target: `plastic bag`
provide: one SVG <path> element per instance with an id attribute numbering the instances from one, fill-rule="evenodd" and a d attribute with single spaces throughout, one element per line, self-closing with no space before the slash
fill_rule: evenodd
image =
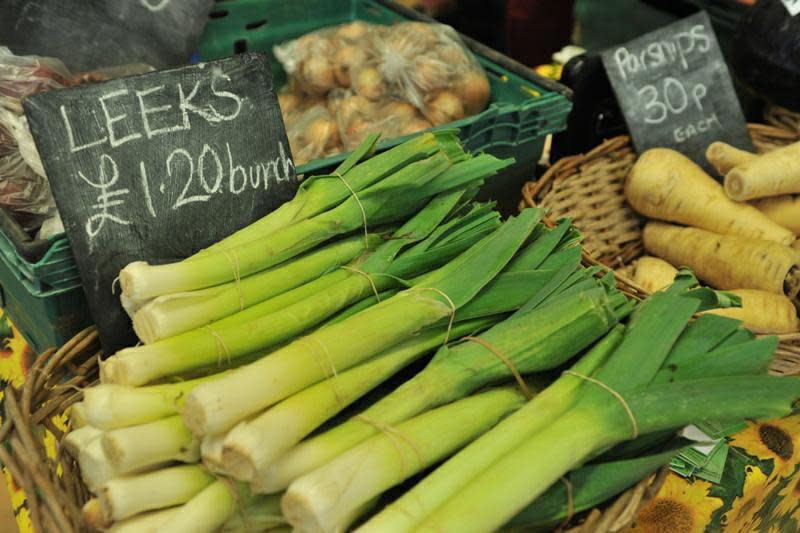
<path id="1" fill-rule="evenodd" d="M 425 119 L 413 105 L 405 101 L 386 98 L 376 101 L 371 101 L 351 91 L 340 91 L 329 95 L 329 108 L 335 109 L 335 114 L 343 146 L 347 151 L 356 148 L 369 134 L 378 133 L 387 138 L 398 137 L 412 134 L 432 127 L 431 123 Z"/>
<path id="2" fill-rule="evenodd" d="M 20 101 L 26 96 L 36 93 L 65 87 L 70 85 L 72 76 L 60 60 L 53 58 L 30 56 L 16 56 L 6 47 L 0 47 L 0 105 L 15 112 L 20 116 L 23 112 Z"/>
<path id="3" fill-rule="evenodd" d="M 483 111 L 489 100 L 489 83 L 481 66 L 464 45 L 455 31 L 449 26 L 416 22 L 403 23 L 392 26 L 373 25 L 358 21 L 321 29 L 275 47 L 273 52 L 289 75 L 288 90 L 278 96 L 287 127 L 311 107 L 325 107 L 336 120 L 343 147 L 352 150 L 367 134 L 379 132 L 386 138 L 406 135 L 463 118 Z M 295 158 L 302 151 L 301 162 L 325 153 L 331 149 L 306 148 L 301 137 L 295 134 Z"/>
<path id="4" fill-rule="evenodd" d="M 432 124 L 438 125 L 457 120 L 484 110 L 489 98 L 489 83 L 481 66 L 463 44 L 455 31 L 447 25 L 410 22 L 394 26 L 381 44 L 380 56 L 376 67 L 390 94 L 414 104 Z M 357 86 L 356 90 L 361 92 L 364 88 Z"/>
<path id="5" fill-rule="evenodd" d="M 17 220 L 28 230 L 38 228 L 44 220 L 55 215 L 56 208 L 42 164 L 22 109 L 22 98 L 35 93 L 65 87 L 71 85 L 71 74 L 58 59 L 13 55 L 8 48 L 0 47 L 0 205 L 11 210 Z"/>
<path id="6" fill-rule="evenodd" d="M 342 151 L 342 147 L 337 122 L 325 105 L 314 105 L 303 110 L 295 112 L 286 123 L 287 134 L 292 154 L 296 165 L 301 165 L 317 158 L 334 154 Z"/>
<path id="7" fill-rule="evenodd" d="M 273 52 L 290 77 L 290 85 L 293 91 L 313 95 L 321 96 L 338 87 L 350 87 L 350 72 L 359 68 L 362 63 L 376 60 L 378 51 L 376 41 L 385 31 L 382 27 L 370 25 L 359 21 L 332 27 L 316 31 L 274 47 Z"/>

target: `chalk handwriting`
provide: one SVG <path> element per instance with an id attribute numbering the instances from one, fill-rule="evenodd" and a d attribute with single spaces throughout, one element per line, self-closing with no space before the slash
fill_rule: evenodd
<path id="1" fill-rule="evenodd" d="M 218 68 L 213 68 L 209 77 L 196 80 L 193 84 L 185 86 L 179 82 L 173 86 L 159 85 L 131 92 L 127 89 L 120 89 L 109 92 L 97 98 L 97 103 L 80 101 L 80 109 L 68 108 L 62 104 L 60 111 L 71 154 L 97 146 L 109 145 L 114 149 L 127 143 L 190 130 L 192 116 L 198 117 L 210 124 L 219 124 L 236 120 L 240 116 L 245 100 L 235 93 L 225 89 L 225 84 L 231 84 L 231 77 Z M 73 123 L 73 117 L 82 116 L 87 117 L 103 117 L 92 122 L 84 120 Z M 81 131 L 86 138 L 77 139 L 75 131 Z M 172 103 L 163 103 L 164 99 L 173 97 Z M 157 100 L 163 105 L 155 105 Z"/>
<path id="2" fill-rule="evenodd" d="M 88 218 L 85 228 L 91 242 L 103 228 L 107 221 L 128 226 L 130 222 L 111 213 L 111 208 L 122 206 L 125 202 L 120 197 L 127 195 L 130 191 L 126 188 L 115 190 L 109 190 L 115 185 L 119 178 L 119 169 L 112 157 L 103 153 L 100 157 L 99 172 L 99 179 L 95 182 L 85 176 L 82 171 L 78 171 L 78 177 L 90 186 L 100 191 L 95 204 L 90 207 L 99 211 Z"/>
<path id="3" fill-rule="evenodd" d="M 701 83 L 693 84 L 688 92 L 683 82 L 673 77 L 667 77 L 659 83 L 645 85 L 638 90 L 639 98 L 644 102 L 645 116 L 645 122 L 652 124 L 659 124 L 666 120 L 670 114 L 679 115 L 692 105 L 701 113 L 704 111 L 703 102 L 708 93 L 706 86 Z"/>
<path id="4" fill-rule="evenodd" d="M 631 53 L 624 45 L 616 49 L 613 56 L 615 65 L 623 81 L 641 73 L 677 63 L 685 70 L 689 70 L 689 57 L 693 54 L 703 54 L 711 48 L 711 40 L 707 29 L 701 24 L 693 26 L 690 30 L 678 33 L 671 38 L 651 43 L 643 48 L 638 54 Z"/>
<path id="5" fill-rule="evenodd" d="M 169 5 L 171 0 L 139 0 L 141 5 L 147 9 L 152 12 L 157 12 L 162 10 Z"/>
<path id="6" fill-rule="evenodd" d="M 797 16 L 800 12 L 800 0 L 782 0 L 782 2 L 792 17 Z"/>

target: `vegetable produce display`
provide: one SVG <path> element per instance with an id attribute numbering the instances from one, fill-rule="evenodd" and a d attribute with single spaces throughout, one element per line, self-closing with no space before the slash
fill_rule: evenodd
<path id="1" fill-rule="evenodd" d="M 651 219 L 644 227 L 643 236 L 645 250 L 654 257 L 641 257 L 633 267 L 633 279 L 640 286 L 650 291 L 662 289 L 671 283 L 671 276 L 679 267 L 688 267 L 713 288 L 727 290 L 741 299 L 741 308 L 718 311 L 727 316 L 742 320 L 745 326 L 759 333 L 784 334 L 796 333 L 800 328 L 796 309 L 800 302 L 800 258 L 796 238 L 800 229 L 800 204 L 790 193 L 800 191 L 797 171 L 794 167 L 800 142 L 759 156 L 716 141 L 707 148 L 706 158 L 724 179 L 724 187 L 683 155 L 673 150 L 662 148 L 649 149 L 638 158 L 625 183 L 625 196 L 629 204 L 639 213 Z M 740 200 L 754 200 L 750 205 Z"/>
<path id="2" fill-rule="evenodd" d="M 289 84 L 278 96 L 294 160 L 298 164 L 355 148 L 371 133 L 380 133 L 387 138 L 404 136 L 480 113 L 487 105 L 490 94 L 489 82 L 482 68 L 451 27 L 438 24 L 407 22 L 386 26 L 357 21 L 321 29 L 275 47 L 274 52 L 289 77 Z"/>
<path id="3" fill-rule="evenodd" d="M 699 286 L 692 273 L 653 261 L 667 287 L 638 304 L 619 291 L 612 275 L 581 265 L 580 235 L 568 219 L 546 224 L 543 209 L 527 209 L 503 221 L 492 205 L 473 200 L 480 185 L 511 162 L 465 152 L 452 131 L 426 133 L 379 155 L 372 154 L 378 136 L 369 136 L 333 174 L 305 179 L 295 199 L 248 227 L 188 259 L 168 265 L 130 264 L 119 274 L 123 295 L 142 344 L 121 350 L 101 362 L 101 383 L 87 389 L 73 411 L 72 430 L 64 441 L 93 497 L 82 510 L 87 525 L 115 532 L 312 531 L 478 531 L 553 528 L 577 512 L 609 500 L 671 460 L 687 444 L 673 436 L 686 424 L 777 417 L 788 413 L 800 393 L 800 379 L 765 375 L 778 341 L 775 337 L 757 338 L 731 318 L 703 313 L 759 299 L 745 291 L 735 296 Z M 728 234 L 714 238 L 757 243 L 774 254 L 770 282 L 789 279 L 793 266 L 784 244 Z M 574 487 L 568 504 L 560 478 L 566 476 Z M 656 223 L 670 231 L 704 231 Z M 761 228 L 780 233 L 763 217 Z"/>

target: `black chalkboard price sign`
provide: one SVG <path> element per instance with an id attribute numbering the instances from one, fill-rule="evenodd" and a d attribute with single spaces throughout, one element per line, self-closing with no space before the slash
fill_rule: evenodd
<path id="1" fill-rule="evenodd" d="M 704 155 L 706 147 L 713 141 L 721 140 L 743 149 L 753 149 L 741 108 L 708 16 L 704 11 L 619 46 L 613 47 L 602 54 L 603 63 L 622 110 L 635 146 L 638 153 L 655 146 L 676 148 L 705 168 L 710 169 Z"/>
<path id="2" fill-rule="evenodd" d="M 294 195 L 297 183 L 285 131 L 272 83 L 267 56 L 250 53 L 216 61 L 31 96 L 23 103 L 80 271 L 92 315 L 100 330 L 102 342 L 107 354 L 132 342 L 131 326 L 111 288 L 121 268 L 135 259 L 156 264 L 180 260 L 221 239 L 271 211 Z"/>
<path id="3" fill-rule="evenodd" d="M 133 63 L 145 63 L 157 69 L 184 65 L 195 50 L 215 0 L 0 0 L 0 43 L 10 48 L 16 54 L 53 56 L 62 60 L 68 68 L 76 72 Z"/>

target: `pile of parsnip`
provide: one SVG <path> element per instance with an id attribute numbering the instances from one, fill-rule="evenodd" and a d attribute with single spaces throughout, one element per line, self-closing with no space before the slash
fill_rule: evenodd
<path id="1" fill-rule="evenodd" d="M 637 161 L 625 183 L 625 195 L 628 202 L 639 213 L 651 219 L 644 227 L 643 237 L 645 250 L 652 255 L 640 258 L 633 268 L 633 280 L 648 291 L 657 291 L 672 282 L 678 266 L 691 268 L 700 279 L 714 288 L 728 291 L 740 297 L 742 307 L 712 312 L 743 320 L 745 326 L 758 333 L 787 334 L 799 331 L 797 307 L 800 302 L 800 251 L 796 237 L 800 232 L 800 187 L 800 142 L 759 155 L 740 150 L 722 142 L 716 142 L 707 147 L 706 158 L 724 179 L 724 186 L 683 155 L 671 149 L 657 148 L 646 151 Z"/>

